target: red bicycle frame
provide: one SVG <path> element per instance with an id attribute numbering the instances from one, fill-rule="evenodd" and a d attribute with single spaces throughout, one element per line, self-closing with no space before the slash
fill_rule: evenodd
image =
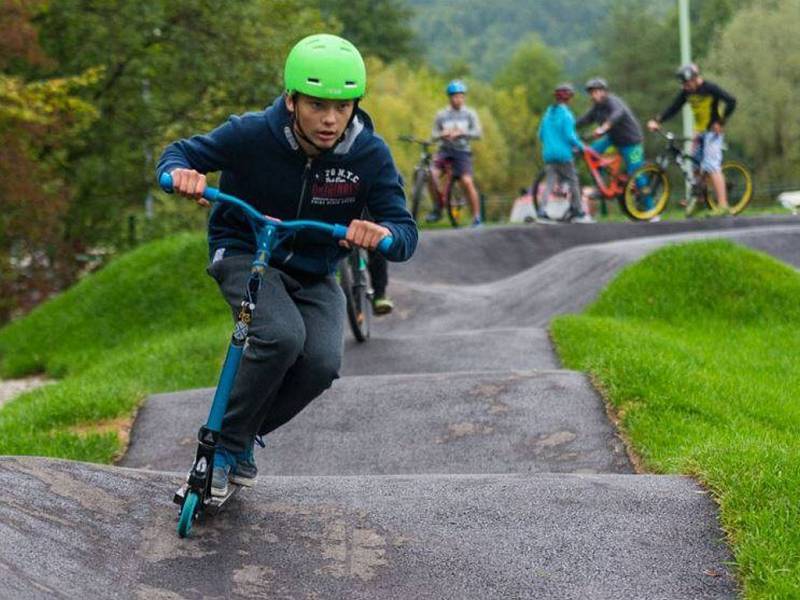
<path id="1" fill-rule="evenodd" d="M 612 199 L 620 196 L 623 192 L 628 178 L 626 173 L 622 170 L 622 156 L 618 153 L 608 156 L 600 154 L 589 146 L 585 145 L 583 152 L 583 158 L 602 196 L 607 199 Z M 609 178 L 608 183 L 604 180 L 602 170 L 607 170 Z"/>

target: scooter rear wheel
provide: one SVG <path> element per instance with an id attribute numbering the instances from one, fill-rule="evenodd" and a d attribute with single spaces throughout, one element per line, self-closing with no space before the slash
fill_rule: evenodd
<path id="1" fill-rule="evenodd" d="M 179 518 L 177 528 L 177 532 L 180 538 L 186 538 L 190 533 L 195 514 L 199 499 L 198 494 L 194 491 L 189 490 L 186 495 Z"/>

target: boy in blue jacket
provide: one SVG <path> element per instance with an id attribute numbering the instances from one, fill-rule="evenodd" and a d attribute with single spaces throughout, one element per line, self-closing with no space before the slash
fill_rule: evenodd
<path id="1" fill-rule="evenodd" d="M 260 212 L 283 220 L 306 219 L 349 225 L 346 239 L 339 248 L 309 233 L 300 233 L 274 251 L 259 294 L 259 304 L 249 329 L 249 335 L 224 418 L 212 476 L 212 495 L 226 496 L 229 481 L 246 486 L 253 485 L 257 472 L 253 453 L 255 438 L 284 425 L 337 379 L 343 347 L 344 296 L 333 274 L 339 261 L 352 245 L 373 250 L 386 235 L 394 239 L 386 258 L 395 262 L 409 259 L 417 246 L 417 227 L 406 208 L 402 182 L 386 143 L 374 132 L 370 117 L 357 106 L 366 89 L 366 69 L 360 53 L 350 42 L 334 35 L 318 34 L 300 40 L 287 57 L 284 73 L 286 93 L 265 110 L 233 117 L 208 134 L 177 141 L 167 146 L 158 163 L 158 174 L 171 173 L 175 191 L 207 206 L 202 197 L 208 172 L 221 171 L 220 190 L 249 202 Z M 235 314 L 239 309 L 256 246 L 250 225 L 235 207 L 219 204 L 212 209 L 209 222 L 210 273 Z"/>
<path id="2" fill-rule="evenodd" d="M 572 84 L 564 83 L 556 87 L 554 93 L 556 102 L 548 107 L 540 122 L 539 138 L 542 143 L 542 155 L 545 163 L 546 177 L 545 189 L 540 201 L 538 217 L 547 220 L 546 204 L 556 180 L 565 181 L 569 185 L 571 221 L 579 223 L 592 223 L 593 219 L 583 212 L 580 187 L 573 157 L 574 150 L 582 150 L 584 145 L 577 136 L 574 116 L 567 105 L 574 95 Z"/>

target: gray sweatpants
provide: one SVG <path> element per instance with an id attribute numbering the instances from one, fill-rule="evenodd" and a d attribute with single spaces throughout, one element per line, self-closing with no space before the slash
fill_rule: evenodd
<path id="1" fill-rule="evenodd" d="M 545 201 L 550 198 L 551 193 L 556 181 L 565 182 L 569 185 L 570 201 L 570 206 L 574 216 L 578 216 L 583 214 L 580 185 L 574 162 L 568 162 L 558 163 L 552 162 L 545 165 L 546 178 L 545 189 L 543 197 Z"/>
<path id="2" fill-rule="evenodd" d="M 299 275 L 291 276 L 275 268 L 268 268 L 263 280 L 245 348 L 223 421 L 221 443 L 231 452 L 242 452 L 251 445 L 254 435 L 268 433 L 289 421 L 318 396 L 338 377 L 343 349 L 344 295 L 334 276 L 319 277 Z M 249 276 L 252 257 L 247 254 L 224 258 L 211 264 L 207 271 L 217 282 L 236 319 Z"/>

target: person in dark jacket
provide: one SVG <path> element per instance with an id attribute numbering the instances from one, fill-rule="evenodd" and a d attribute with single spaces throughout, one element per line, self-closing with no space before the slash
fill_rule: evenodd
<path id="1" fill-rule="evenodd" d="M 630 176 L 645 164 L 642 129 L 639 121 L 633 112 L 623 99 L 609 91 L 609 86 L 605 79 L 597 77 L 587 81 L 585 88 L 592 101 L 592 107 L 575 123 L 579 129 L 593 122 L 596 126 L 593 132 L 593 137 L 597 138 L 590 146 L 601 155 L 613 145 L 625 161 L 626 173 Z M 649 197 L 645 199 L 645 208 L 649 209 L 653 199 Z M 646 186 L 646 178 L 641 181 L 636 180 L 641 186 Z M 658 215 L 652 220 L 661 220 Z"/>
<path id="2" fill-rule="evenodd" d="M 165 149 L 158 164 L 158 174 L 171 173 L 175 191 L 207 205 L 202 196 L 208 172 L 221 171 L 220 190 L 245 200 L 262 213 L 282 220 L 309 219 L 348 225 L 346 240 L 338 247 L 311 233 L 299 233 L 274 251 L 259 294 L 259 305 L 250 326 L 249 335 L 223 422 L 212 478 L 212 495 L 225 496 L 229 482 L 253 486 L 257 472 L 253 451 L 256 436 L 266 434 L 288 422 L 338 378 L 343 345 L 344 296 L 333 274 L 338 263 L 352 245 L 373 250 L 386 235 L 394 238 L 386 257 L 394 262 L 410 259 L 417 244 L 417 227 L 406 208 L 402 181 L 386 143 L 375 133 L 370 117 L 357 106 L 366 89 L 366 69 L 360 53 L 350 42 L 334 35 L 317 34 L 303 39 L 290 51 L 285 64 L 285 92 L 263 111 L 234 116 L 210 133 L 176 141 Z M 209 270 L 235 314 L 239 308 L 256 247 L 253 230 L 237 208 L 219 203 L 212 209 L 209 222 Z"/>
<path id="3" fill-rule="evenodd" d="M 730 213 L 727 197 L 727 190 L 722 169 L 724 142 L 724 126 L 736 108 L 736 98 L 716 84 L 702 78 L 697 64 L 687 64 L 680 67 L 675 74 L 682 88 L 673 101 L 663 112 L 648 122 L 648 128 L 652 131 L 659 131 L 663 122 L 675 116 L 686 103 L 690 105 L 694 119 L 694 138 L 693 142 L 694 154 L 700 166 L 700 176 L 709 177 L 712 183 L 719 206 L 718 211 L 722 216 Z M 697 198 L 692 198 L 687 208 L 687 214 L 692 214 L 696 208 Z"/>

